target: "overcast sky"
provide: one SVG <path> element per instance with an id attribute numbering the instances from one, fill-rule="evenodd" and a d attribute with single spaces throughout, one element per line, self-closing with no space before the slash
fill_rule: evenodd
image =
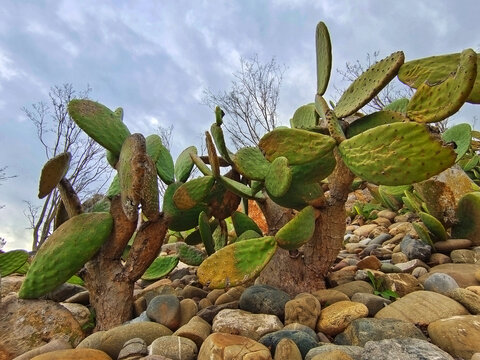
<path id="1" fill-rule="evenodd" d="M 215 119 L 210 109 L 201 104 L 202 92 L 208 88 L 215 92 L 229 89 L 233 71 L 238 70 L 241 57 L 249 58 L 256 54 L 263 63 L 273 58 L 286 69 L 280 93 L 278 112 L 280 122 L 286 124 L 297 107 L 312 101 L 316 86 L 314 34 L 317 21 L 324 21 L 329 28 L 332 41 L 334 68 L 344 68 L 346 62 L 364 61 L 367 53 L 379 51 L 381 59 L 398 50 L 403 50 L 407 60 L 445 53 L 459 52 L 467 47 L 480 51 L 480 2 L 476 0 L 405 0 L 401 1 L 303 0 L 173 1 L 90 1 L 2 0 L 0 10 L 0 168 L 8 165 L 7 174 L 18 177 L 0 183 L 0 203 L 6 206 L 0 210 L 0 236 L 7 240 L 6 249 L 24 248 L 30 250 L 32 238 L 24 212 L 26 200 L 41 204 L 37 198 L 39 173 L 46 159 L 31 122 L 27 120 L 21 108 L 41 101 L 48 101 L 49 87 L 70 83 L 78 90 L 92 87 L 90 97 L 113 109 L 123 106 L 125 114 L 124 120 L 131 132 L 155 133 L 159 125 L 165 127 L 174 125 L 172 150 L 174 159 L 184 147 L 200 144 L 201 135 Z M 473 106 L 468 106 L 454 117 L 454 122 L 471 121 L 480 111 Z M 341 86 L 341 78 L 333 71 L 328 98 L 337 97 L 332 85 Z"/>

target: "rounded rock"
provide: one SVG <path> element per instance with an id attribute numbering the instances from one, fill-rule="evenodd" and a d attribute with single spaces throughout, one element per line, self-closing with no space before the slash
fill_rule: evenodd
<path id="1" fill-rule="evenodd" d="M 205 340 L 200 349 L 198 355 L 198 360 L 234 360 L 238 359 L 251 360 L 270 360 L 272 359 L 270 351 L 267 347 L 251 339 L 242 336 L 236 335 L 217 333 L 213 333 Z"/>
<path id="2" fill-rule="evenodd" d="M 32 360 L 112 360 L 112 358 L 102 351 L 94 349 L 89 349 L 85 348 L 83 349 L 77 349 L 59 350 L 39 355 L 32 358 Z"/>
<path id="3" fill-rule="evenodd" d="M 368 308 L 363 304 L 350 301 L 342 301 L 331 305 L 322 310 L 317 325 L 317 330 L 331 336 L 335 336 L 345 330 L 352 321 L 359 318 L 367 317 L 369 312 Z"/>
<path id="4" fill-rule="evenodd" d="M 314 296 L 308 293 L 301 293 L 292 300 L 288 301 L 285 305 L 285 325 L 293 323 L 299 323 L 307 326 L 314 330 L 321 310 L 321 306 L 319 300 Z"/>
<path id="5" fill-rule="evenodd" d="M 278 343 L 276 347 L 274 360 L 302 360 L 302 356 L 297 346 L 293 340 L 285 338 Z"/>
<path id="6" fill-rule="evenodd" d="M 454 278 L 446 274 L 442 273 L 434 273 L 425 280 L 424 285 L 424 289 L 428 291 L 433 291 L 441 294 L 445 294 L 452 290 L 453 290 L 459 287 L 457 283 Z"/>
<path id="7" fill-rule="evenodd" d="M 245 290 L 242 294 L 239 300 L 239 308 L 252 313 L 256 313 L 276 315 L 280 320 L 284 320 L 285 310 L 285 303 L 292 298 L 286 292 L 268 285 L 253 285 Z"/>
<path id="8" fill-rule="evenodd" d="M 195 360 L 197 357 L 198 349 L 196 344 L 191 340 L 187 338 L 172 335 L 170 336 L 163 336 L 158 338 L 154 340 L 150 346 L 150 351 L 152 355 L 161 355 L 165 357 L 169 358 L 173 360 Z"/>
<path id="9" fill-rule="evenodd" d="M 172 330 L 176 330 L 180 326 L 181 322 L 181 311 L 180 302 L 176 295 L 158 295 L 151 300 L 147 307 L 147 316 L 151 319 L 158 323 L 163 325 Z"/>
<path id="10" fill-rule="evenodd" d="M 271 351 L 275 356 L 276 347 L 281 340 L 285 338 L 289 339 L 295 342 L 302 355 L 303 359 L 310 350 L 318 345 L 317 341 L 309 335 L 303 331 L 287 330 L 281 330 L 263 336 L 259 341 L 263 345 L 272 350 Z"/>

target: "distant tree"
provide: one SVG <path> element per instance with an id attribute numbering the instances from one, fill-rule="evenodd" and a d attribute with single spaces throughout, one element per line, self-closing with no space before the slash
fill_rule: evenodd
<path id="1" fill-rule="evenodd" d="M 280 86 L 282 81 L 284 69 L 279 66 L 273 57 L 268 63 L 261 63 L 257 55 L 249 59 L 241 58 L 240 70 L 233 74 L 234 78 L 230 90 L 214 94 L 211 90 L 205 90 L 202 103 L 213 109 L 218 105 L 226 112 L 224 127 L 229 134 L 233 145 L 238 149 L 245 146 L 256 146 L 263 135 L 277 127 L 277 117 L 276 110 L 278 102 Z"/>
<path id="2" fill-rule="evenodd" d="M 3 166 L 5 167 L 0 167 L 0 186 L 2 182 L 8 180 L 6 179 L 14 178 L 17 176 L 15 175 L 7 175 L 6 171 L 7 167 L 8 166 Z M 1 209 L 5 207 L 5 205 L 0 205 L 0 209 Z"/>
<path id="3" fill-rule="evenodd" d="M 77 98 L 86 99 L 91 91 L 89 87 L 78 93 L 73 88 L 72 84 L 64 84 L 60 86 L 55 86 L 50 89 L 48 104 L 42 101 L 22 109 L 26 116 L 36 128 L 38 139 L 43 147 L 46 158 L 49 159 L 63 152 L 70 152 L 72 157 L 68 179 L 80 197 L 82 201 L 101 191 L 110 175 L 110 168 L 105 159 L 105 152 L 97 143 L 87 136 L 77 126 L 68 113 L 67 106 L 71 100 Z M 26 201 L 27 207 L 24 213 L 29 220 L 33 233 L 32 250 L 36 251 L 46 240 L 53 230 L 55 217 L 61 203 L 58 191 L 55 190 L 46 197 L 42 206 L 35 206 L 31 201 Z"/>

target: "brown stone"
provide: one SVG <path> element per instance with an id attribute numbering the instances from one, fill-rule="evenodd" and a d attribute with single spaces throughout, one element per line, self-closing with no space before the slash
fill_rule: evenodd
<path id="1" fill-rule="evenodd" d="M 180 326 L 187 324 L 197 313 L 198 311 L 198 307 L 196 303 L 193 299 L 192 299 L 187 298 L 180 301 Z"/>
<path id="2" fill-rule="evenodd" d="M 59 350 L 36 356 L 31 360 L 112 360 L 112 358 L 102 351 L 94 349 L 89 349 L 85 348 L 83 349 L 79 349 Z"/>
<path id="3" fill-rule="evenodd" d="M 218 333 L 212 333 L 203 343 L 198 354 L 198 360 L 235 360 L 239 359 L 246 360 L 272 360 L 271 354 L 267 347 L 251 339 L 237 335 Z"/>
<path id="4" fill-rule="evenodd" d="M 353 231 L 354 234 L 361 237 L 368 237 L 371 232 L 379 225 L 376 224 L 369 224 L 361 226 Z"/>
<path id="5" fill-rule="evenodd" d="M 316 297 L 319 301 L 321 305 L 322 308 L 329 305 L 333 304 L 339 301 L 346 301 L 350 300 L 348 296 L 345 294 L 343 292 L 331 289 L 324 289 L 320 290 L 317 290 L 313 292 L 312 291 L 312 295 Z"/>
<path id="6" fill-rule="evenodd" d="M 353 281 L 355 278 L 355 274 L 357 270 L 357 266 L 347 266 L 341 269 L 341 270 L 330 273 L 327 275 L 327 279 L 331 287 L 333 287 Z"/>
<path id="7" fill-rule="evenodd" d="M 391 257 L 392 263 L 393 264 L 395 264 L 408 262 L 408 256 L 401 252 L 396 252 L 392 254 L 392 259 Z"/>
<path id="8" fill-rule="evenodd" d="M 341 292 L 348 296 L 349 300 L 354 294 L 359 293 L 373 293 L 373 288 L 371 284 L 369 282 L 361 280 L 357 280 L 336 286 L 333 290 L 336 290 Z M 372 273 L 377 273 L 374 271 L 372 271 Z"/>
<path id="9" fill-rule="evenodd" d="M 453 263 L 463 263 L 472 264 L 476 263 L 476 254 L 473 250 L 463 249 L 459 249 L 457 250 L 453 250 L 450 254 L 450 259 L 451 257 Z"/>
<path id="10" fill-rule="evenodd" d="M 360 269 L 368 269 L 379 270 L 381 267 L 381 263 L 379 259 L 377 257 L 373 256 L 368 256 L 360 260 L 357 264 L 357 268 Z"/>
<path id="11" fill-rule="evenodd" d="M 344 352 L 340 350 L 333 350 L 331 351 L 323 352 L 323 353 L 315 355 L 311 360 L 353 360 L 353 358 Z"/>
<path id="12" fill-rule="evenodd" d="M 36 348 L 25 353 L 15 358 L 15 360 L 30 360 L 34 357 L 42 354 L 54 351 L 61 350 L 72 349 L 71 344 L 67 341 L 63 339 L 59 338 L 60 339 L 55 339 L 51 341 L 47 344 Z"/>
<path id="13" fill-rule="evenodd" d="M 406 295 L 379 311 L 374 318 L 384 319 L 389 318 L 402 320 L 411 322 L 415 324 L 420 324 L 427 325 L 434 321 L 454 316 L 469 314 L 468 310 L 456 301 L 438 293 L 429 291 L 417 291 Z"/>
<path id="14" fill-rule="evenodd" d="M 465 288 L 469 286 L 480 286 L 480 280 L 475 279 L 475 272 L 480 270 L 480 264 L 457 264 L 449 263 L 435 266 L 430 269 L 429 273 L 419 278 L 419 281 L 422 283 L 432 274 L 437 272 L 444 273 L 453 277 L 459 286 L 460 287 Z"/>
<path id="15" fill-rule="evenodd" d="M 300 293 L 293 299 L 289 301 L 285 304 L 285 325 L 293 323 L 297 323 L 305 325 L 309 327 L 314 330 L 316 326 L 317 321 L 320 314 L 321 308 L 320 302 L 315 296 L 308 293 Z"/>
<path id="16" fill-rule="evenodd" d="M 456 358 L 471 359 L 474 353 L 480 352 L 480 315 L 464 315 L 447 318 L 433 322 L 428 327 L 428 333 L 433 343 Z"/>
<path id="17" fill-rule="evenodd" d="M 226 293 L 222 294 L 216 299 L 215 304 L 215 305 L 219 305 L 227 303 L 241 299 L 240 298 L 240 297 L 245 289 L 243 286 L 238 286 L 228 290 Z"/>
<path id="18" fill-rule="evenodd" d="M 386 288 L 396 292 L 400 297 L 404 296 L 415 291 L 423 290 L 423 287 L 420 283 L 417 278 L 410 274 L 404 273 L 390 273 L 380 277 L 384 280 L 384 284 Z"/>
<path id="19" fill-rule="evenodd" d="M 24 276 L 10 275 L 11 276 L 2 277 L 1 279 L 0 294 L 0 298 L 4 297 L 13 292 L 14 293 L 18 293 L 19 290 L 25 278 Z"/>
<path id="20" fill-rule="evenodd" d="M 386 209 L 387 210 L 382 210 L 377 213 L 377 216 L 380 217 L 386 218 L 390 220 L 391 221 L 395 220 L 394 219 L 397 215 L 397 213 L 393 211 Z"/>
<path id="21" fill-rule="evenodd" d="M 455 250 L 460 249 L 464 249 L 468 248 L 472 245 L 472 241 L 468 239 L 447 239 L 449 240 L 435 242 L 434 245 L 436 251 L 441 253 L 448 254 L 452 251 Z"/>
<path id="22" fill-rule="evenodd" d="M 75 346 L 84 338 L 84 334 L 79 324 L 67 309 L 55 302 L 47 300 L 30 300 L 18 299 L 16 295 L 10 295 L 1 300 L 0 307 L 0 360 L 3 355 L 6 359 L 18 356 L 37 347 L 45 345 L 52 340 L 56 338 L 66 338 L 69 342 Z"/>
<path id="23" fill-rule="evenodd" d="M 428 262 L 428 265 L 432 267 L 438 265 L 442 264 L 451 263 L 452 262 L 449 256 L 444 254 L 438 253 L 432 253 Z"/>
<path id="24" fill-rule="evenodd" d="M 470 286 L 465 289 L 473 292 L 479 295 L 480 295 L 480 286 Z"/>
<path id="25" fill-rule="evenodd" d="M 317 331 L 318 331 L 331 336 L 335 336 L 345 330 L 352 321 L 359 318 L 367 317 L 369 312 L 368 308 L 363 304 L 350 301 L 340 301 L 325 308 L 321 311 L 317 326 Z"/>
<path id="26" fill-rule="evenodd" d="M 283 339 L 279 341 L 275 349 L 275 353 L 274 360 L 302 360 L 302 356 L 296 344 L 293 340 L 287 338 L 283 338 Z"/>
<path id="27" fill-rule="evenodd" d="M 464 306 L 471 314 L 476 315 L 480 315 L 480 296 L 474 292 L 466 289 L 461 288 L 457 288 L 448 292 L 446 295 L 455 300 Z"/>
<path id="28" fill-rule="evenodd" d="M 409 235 L 411 236 L 415 236 L 417 235 L 415 230 L 413 229 L 413 225 L 409 222 L 399 222 L 392 224 L 389 228 L 389 233 L 391 236 L 395 236 L 399 234 Z"/>
<path id="29" fill-rule="evenodd" d="M 388 228 L 391 224 L 392 224 L 390 220 L 384 217 L 378 217 L 378 218 L 373 220 L 372 222 L 382 227 Z"/>
<path id="30" fill-rule="evenodd" d="M 200 348 L 204 340 L 210 335 L 211 331 L 211 325 L 207 322 L 198 316 L 194 316 L 188 323 L 184 325 L 174 332 L 173 336 L 174 335 L 183 337 L 188 338 L 196 343 L 197 347 Z"/>

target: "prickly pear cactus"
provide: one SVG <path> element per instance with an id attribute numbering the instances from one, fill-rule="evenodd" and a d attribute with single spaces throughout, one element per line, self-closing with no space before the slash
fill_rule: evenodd
<path id="1" fill-rule="evenodd" d="M 163 182 L 168 185 L 175 181 L 174 176 L 174 163 L 171 155 L 169 151 L 162 143 L 160 136 L 154 134 L 146 137 L 146 148 L 148 154 L 155 164 L 158 175 Z"/>
<path id="2" fill-rule="evenodd" d="M 204 261 L 207 256 L 204 252 L 196 248 L 196 247 L 185 244 L 180 244 L 178 248 L 178 256 L 181 262 L 191 266 L 198 266 Z"/>
<path id="3" fill-rule="evenodd" d="M 156 258 L 141 277 L 144 280 L 156 280 L 161 278 L 169 274 L 177 265 L 179 261 L 179 256 L 161 256 Z"/>
<path id="4" fill-rule="evenodd" d="M 472 243 L 476 246 L 480 245 L 480 192 L 472 192 L 465 195 L 460 199 L 457 206 L 456 215 L 458 219 L 458 223 L 453 226 L 451 230 L 453 238 L 464 238 L 472 240 Z"/>
<path id="5" fill-rule="evenodd" d="M 177 159 L 174 166 L 174 171 L 175 177 L 178 182 L 185 182 L 190 175 L 194 165 L 193 161 L 190 154 L 197 154 L 197 150 L 195 146 L 191 146 L 183 150 L 180 154 Z"/>
<path id="6" fill-rule="evenodd" d="M 292 181 L 292 172 L 289 166 L 287 157 L 278 157 L 272 162 L 265 179 L 265 187 L 269 195 L 276 197 L 281 197 L 285 195 L 289 189 L 291 185 Z"/>
<path id="7" fill-rule="evenodd" d="M 449 128 L 442 134 L 442 138 L 444 142 L 449 143 L 454 142 L 456 146 L 455 151 L 457 155 L 456 161 L 460 160 L 467 152 L 470 148 L 472 136 L 472 127 L 468 124 L 464 123 L 462 124 L 458 124 L 454 126 Z"/>
<path id="8" fill-rule="evenodd" d="M 0 253 L 0 277 L 4 277 L 9 275 L 15 272 L 23 266 L 27 262 L 28 258 L 28 253 L 23 250 L 13 250 L 4 253 Z"/>
<path id="9" fill-rule="evenodd" d="M 311 206 L 307 206 L 302 210 L 291 220 L 279 230 L 275 236 L 275 239 L 280 247 L 289 250 L 297 249 L 310 240 L 313 236 L 315 229 L 315 209 Z"/>
<path id="10" fill-rule="evenodd" d="M 275 252 L 277 245 L 274 237 L 264 237 L 262 238 L 240 241 L 225 247 L 221 249 L 206 259 L 197 270 L 197 275 L 201 283 L 212 288 L 222 288 L 240 285 L 257 276 L 270 260 Z"/>
<path id="11" fill-rule="evenodd" d="M 322 95 L 324 94 L 327 88 L 330 77 L 331 70 L 332 64 L 332 59 L 331 42 L 330 37 L 327 26 L 323 22 L 319 22 L 316 28 L 316 33 L 315 37 L 316 43 L 316 54 L 317 76 L 317 94 Z"/>
<path id="12" fill-rule="evenodd" d="M 235 232 L 238 236 L 249 230 L 252 230 L 259 234 L 263 234 L 261 230 L 255 222 L 255 221 L 246 215 L 246 214 L 239 211 L 235 211 L 231 216 Z"/>
<path id="13" fill-rule="evenodd" d="M 42 169 L 39 185 L 39 191 L 38 196 L 41 200 L 43 198 L 53 191 L 54 188 L 58 185 L 62 178 L 66 175 L 69 168 L 70 163 L 71 159 L 71 154 L 67 152 L 64 152 L 52 158 L 47 161 Z"/>
<path id="14" fill-rule="evenodd" d="M 215 180 L 212 176 L 206 176 L 198 178 L 189 181 L 180 186 L 175 192 L 173 196 L 173 200 L 178 209 L 183 210 L 188 210 L 192 208 L 201 204 L 203 200 L 207 197 L 211 190 L 214 184 Z"/>
<path id="15" fill-rule="evenodd" d="M 113 227 L 113 217 L 108 213 L 85 213 L 74 217 L 65 222 L 57 229 L 52 234 L 42 246 L 36 255 L 28 271 L 19 293 L 19 298 L 37 298 L 53 290 L 66 281 L 79 270 L 89 259 L 93 257 L 110 235 Z"/>
<path id="16" fill-rule="evenodd" d="M 440 221 L 433 216 L 427 213 L 423 212 L 419 212 L 420 218 L 425 226 L 428 230 L 431 235 L 432 242 L 443 241 L 447 240 L 448 235 L 444 227 Z"/>

